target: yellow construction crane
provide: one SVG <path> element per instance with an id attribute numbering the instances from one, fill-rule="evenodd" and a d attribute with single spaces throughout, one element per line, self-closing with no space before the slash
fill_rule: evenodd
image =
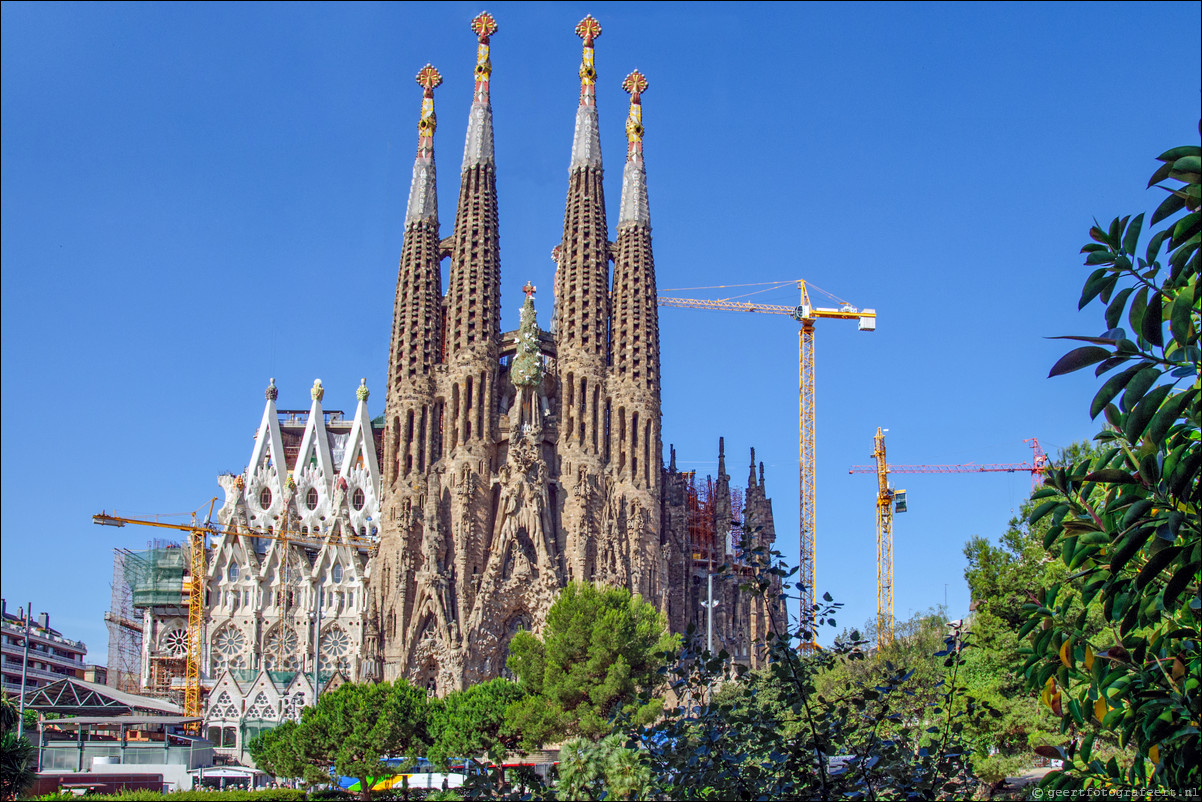
<path id="1" fill-rule="evenodd" d="M 327 539 L 310 533 L 286 529 L 266 531 L 215 524 L 211 521 L 213 508 L 218 498 L 213 498 L 209 503 L 209 512 L 204 521 L 198 524 L 196 513 L 192 513 L 191 523 L 183 524 L 110 515 L 103 512 L 93 516 L 93 524 L 122 527 L 128 524 L 169 529 L 189 533 L 190 575 L 185 587 L 188 604 L 188 620 L 185 657 L 185 686 L 184 713 L 186 717 L 200 718 L 203 714 L 200 697 L 200 658 L 202 651 L 202 640 L 206 562 L 209 538 L 230 535 L 269 539 L 287 544 L 298 543 L 320 547 Z M 362 548 L 372 548 L 375 544 L 366 538 L 344 533 L 339 542 Z M 193 733 L 199 729 L 199 722 L 187 726 Z"/>
<path id="2" fill-rule="evenodd" d="M 660 296 L 657 303 L 661 306 L 787 315 L 800 324 L 798 335 L 799 355 L 799 447 L 800 469 L 800 581 L 803 587 L 800 600 L 800 610 L 813 610 L 816 575 L 815 452 L 815 401 L 814 324 L 819 319 L 857 320 L 860 331 L 874 331 L 876 326 L 876 309 L 859 309 L 844 301 L 838 308 L 816 308 L 811 303 L 805 280 L 775 283 L 777 287 L 794 282 L 800 293 L 800 304 L 795 307 L 722 299 L 715 300 L 669 297 Z M 813 648 L 812 644 L 802 644 L 805 651 Z"/>
<path id="3" fill-rule="evenodd" d="M 894 640 L 893 568 L 893 549 L 892 526 L 894 511 L 906 512 L 906 490 L 895 491 L 888 482 L 889 467 L 886 461 L 886 452 L 884 432 L 879 426 L 874 439 L 873 456 L 875 460 L 878 480 L 878 491 L 876 511 L 877 591 L 877 624 L 878 646 L 886 646 Z"/>

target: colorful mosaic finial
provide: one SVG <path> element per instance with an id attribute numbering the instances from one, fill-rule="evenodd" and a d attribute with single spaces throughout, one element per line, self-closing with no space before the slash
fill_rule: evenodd
<path id="1" fill-rule="evenodd" d="M 490 37 L 498 31 L 496 20 L 485 10 L 475 17 L 471 24 L 471 28 L 478 38 L 477 64 L 475 68 L 476 86 L 477 92 L 486 87 L 491 75 L 490 46 Z"/>
<path id="2" fill-rule="evenodd" d="M 628 139 L 628 157 L 636 152 L 641 153 L 644 130 L 642 123 L 641 102 L 641 94 L 648 89 L 648 82 L 645 76 L 636 69 L 625 78 L 622 84 L 622 88 L 631 95 L 630 107 L 625 127 Z"/>
<path id="3" fill-rule="evenodd" d="M 320 402 L 324 396 L 324 389 L 320 379 L 316 379 L 311 390 L 311 398 L 315 401 Z"/>
<path id="4" fill-rule="evenodd" d="M 422 142 L 418 149 L 431 146 L 431 141 L 437 124 L 433 100 L 433 90 L 441 84 L 443 79 L 438 70 L 428 63 L 419 72 L 416 77 L 416 81 L 423 89 L 423 98 L 421 116 L 418 127 Z"/>
<path id="5" fill-rule="evenodd" d="M 594 40 L 600 36 L 602 31 L 600 23 L 590 15 L 579 22 L 575 29 L 576 34 L 584 41 L 583 48 L 582 61 L 579 71 L 581 82 L 581 104 L 591 105 L 595 104 L 595 84 L 597 76 L 595 68 L 594 47 Z"/>
<path id="6" fill-rule="evenodd" d="M 366 385 L 366 378 L 361 378 L 361 385 L 356 390 L 356 396 L 359 401 L 365 402 L 369 399 L 370 392 Z"/>
<path id="7" fill-rule="evenodd" d="M 278 399 L 278 390 L 276 386 L 274 376 L 269 381 L 269 385 L 265 392 L 265 396 L 267 400 L 274 401 Z"/>
<path id="8" fill-rule="evenodd" d="M 522 288 L 523 291 L 529 299 L 531 297 L 537 292 L 537 288 L 528 280 Z"/>

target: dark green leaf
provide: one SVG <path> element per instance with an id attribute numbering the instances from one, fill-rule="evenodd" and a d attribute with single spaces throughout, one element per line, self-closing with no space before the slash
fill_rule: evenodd
<path id="1" fill-rule="evenodd" d="M 1147 392 L 1163 373 L 1155 367 L 1143 367 L 1127 384 L 1120 406 L 1125 412 L 1130 412 L 1134 406 Z"/>
<path id="2" fill-rule="evenodd" d="M 1165 384 L 1152 390 L 1137 404 L 1128 417 L 1124 429 L 1124 435 L 1130 443 L 1135 443 L 1141 438 L 1147 425 L 1159 409 L 1165 397 L 1171 390 L 1173 386 Z"/>
<path id="3" fill-rule="evenodd" d="M 1094 364 L 1110 356 L 1110 352 L 1103 348 L 1095 346 L 1085 346 L 1074 350 L 1065 355 L 1054 365 L 1049 374 L 1052 377 L 1073 372 L 1089 365 Z"/>
<path id="4" fill-rule="evenodd" d="M 1154 185 L 1167 178 L 1172 167 L 1172 161 L 1167 161 L 1159 167 L 1149 180 L 1147 187 L 1149 188 Z"/>
<path id="5" fill-rule="evenodd" d="M 1170 313 L 1170 329 L 1174 339 L 1181 345 L 1185 345 L 1188 338 L 1191 321 L 1191 314 L 1194 310 L 1194 291 L 1196 285 L 1191 283 L 1182 288 L 1173 302 Z"/>
<path id="6" fill-rule="evenodd" d="M 1153 215 L 1150 222 L 1153 225 L 1169 217 L 1184 208 L 1184 200 L 1181 196 L 1174 194 L 1170 194 L 1160 205 Z"/>
<path id="7" fill-rule="evenodd" d="M 1137 373 L 1144 369 L 1143 364 L 1136 364 L 1121 373 L 1117 374 L 1109 379 L 1094 397 L 1090 412 L 1091 419 L 1096 417 L 1103 410 Z"/>
<path id="8" fill-rule="evenodd" d="M 1143 320 L 1147 306 L 1148 288 L 1145 286 L 1140 288 L 1135 294 L 1130 305 L 1128 315 L 1128 319 L 1134 333 L 1139 333 L 1142 329 Z"/>
<path id="9" fill-rule="evenodd" d="M 1131 526 L 1138 520 L 1146 515 L 1152 508 L 1154 503 L 1149 499 L 1138 499 L 1129 507 L 1124 515 L 1120 524 L 1120 529 L 1125 530 Z"/>
<path id="10" fill-rule="evenodd" d="M 1146 431 L 1146 436 L 1151 442 L 1158 443 L 1162 442 L 1169 429 L 1183 414 L 1189 406 L 1197 391 L 1191 388 L 1183 392 L 1178 393 L 1168 398 L 1156 413 Z"/>
<path id="11" fill-rule="evenodd" d="M 1176 604 L 1178 598 L 1189 584 L 1191 580 L 1196 581 L 1200 570 L 1202 570 L 1202 564 L 1195 561 L 1178 569 L 1167 583 L 1164 592 L 1164 605 L 1166 609 L 1172 609 Z"/>
<path id="12" fill-rule="evenodd" d="M 1079 309 L 1083 308 L 1095 297 L 1100 293 L 1110 278 L 1108 272 L 1105 268 L 1100 268 L 1092 273 L 1083 287 L 1081 299 L 1079 301 Z M 1112 260 L 1107 252 L 1094 252 L 1087 257 L 1086 264 L 1109 264 Z"/>
<path id="13" fill-rule="evenodd" d="M 1173 546 L 1162 549 L 1151 556 L 1136 578 L 1136 587 L 1141 590 L 1149 584 L 1161 571 L 1167 565 L 1182 551 L 1181 547 Z"/>
<path id="14" fill-rule="evenodd" d="M 1160 250 L 1164 242 L 1168 238 L 1171 233 L 1168 229 L 1156 233 L 1150 240 L 1146 252 L 1146 261 L 1150 264 L 1155 263 L 1159 257 Z"/>
<path id="15" fill-rule="evenodd" d="M 1149 300 L 1140 331 L 1143 338 L 1153 345 L 1158 347 L 1163 346 L 1163 322 L 1162 303 L 1163 297 L 1161 293 L 1157 292 Z"/>
<path id="16" fill-rule="evenodd" d="M 1126 253 L 1134 253 L 1137 246 L 1143 223 L 1144 215 L 1141 213 L 1132 220 L 1123 238 L 1122 247 Z"/>
<path id="17" fill-rule="evenodd" d="M 1127 287 L 1117 293 L 1107 308 L 1105 318 L 1107 326 L 1112 329 L 1117 326 L 1121 319 L 1128 298 L 1134 290 L 1134 287 Z"/>
<path id="18" fill-rule="evenodd" d="M 1154 532 L 1153 527 L 1142 527 L 1128 534 L 1113 554 L 1110 564 L 1111 573 L 1118 573 L 1143 545 Z"/>
<path id="19" fill-rule="evenodd" d="M 1193 145 L 1175 147 L 1158 156 L 1156 160 L 1171 163 L 1183 158 L 1190 156 L 1196 156 L 1202 153 L 1202 148 Z"/>
<path id="20" fill-rule="evenodd" d="M 1092 472 L 1086 476 L 1087 481 L 1117 484 L 1136 484 L 1137 480 L 1129 473 L 1118 469 L 1108 468 Z"/>

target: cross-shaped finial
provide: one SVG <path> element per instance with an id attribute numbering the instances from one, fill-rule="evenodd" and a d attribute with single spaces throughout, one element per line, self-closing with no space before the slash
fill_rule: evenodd
<path id="1" fill-rule="evenodd" d="M 471 27 L 482 42 L 487 41 L 490 36 L 496 32 L 498 27 L 495 18 L 486 11 L 483 11 L 472 20 Z"/>
<path id="2" fill-rule="evenodd" d="M 424 89 L 428 92 L 439 86 L 443 80 L 438 70 L 428 63 L 419 72 L 416 77 L 416 82 Z"/>
<path id="3" fill-rule="evenodd" d="M 522 289 L 528 298 L 532 298 L 537 289 L 530 281 L 527 281 L 525 285 Z"/>
<path id="4" fill-rule="evenodd" d="M 648 82 L 645 76 L 636 69 L 629 74 L 624 80 L 621 87 L 628 93 L 636 97 L 648 89 Z"/>
<path id="5" fill-rule="evenodd" d="M 602 31 L 600 23 L 590 15 L 581 20 L 578 24 L 575 29 L 576 34 L 583 39 L 586 46 L 591 46 L 594 39 L 600 36 Z"/>

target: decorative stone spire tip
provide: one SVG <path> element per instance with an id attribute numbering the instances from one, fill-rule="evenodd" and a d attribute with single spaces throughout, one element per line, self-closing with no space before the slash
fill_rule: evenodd
<path id="1" fill-rule="evenodd" d="M 370 392 L 366 385 L 366 378 L 361 378 L 361 384 L 356 390 L 356 396 L 359 401 L 366 402 L 370 394 Z"/>
<path id="2" fill-rule="evenodd" d="M 636 152 L 641 152 L 644 129 L 642 124 L 641 103 L 641 94 L 647 90 L 648 82 L 645 76 L 636 69 L 623 79 L 622 88 L 631 96 L 630 107 L 625 127 L 628 140 L 628 157 Z"/>
<path id="3" fill-rule="evenodd" d="M 600 36 L 602 31 L 600 23 L 589 14 L 576 25 L 575 32 L 583 41 L 582 61 L 579 71 L 581 82 L 581 103 L 590 105 L 594 102 L 596 75 L 594 55 L 594 40 Z"/>
<path id="4" fill-rule="evenodd" d="M 265 392 L 266 399 L 270 401 L 275 401 L 278 397 L 278 390 L 276 386 L 274 376 L 269 381 L 269 385 Z"/>
<path id="5" fill-rule="evenodd" d="M 486 89 L 491 73 L 490 48 L 490 37 L 497 32 L 498 28 L 495 18 L 486 11 L 483 11 L 472 20 L 471 27 L 478 39 L 477 63 L 475 69 L 475 74 L 478 91 L 482 83 Z"/>
<path id="6" fill-rule="evenodd" d="M 324 393 L 324 389 L 320 379 L 315 379 L 315 380 L 310 392 L 312 400 L 319 402 L 323 399 Z"/>

